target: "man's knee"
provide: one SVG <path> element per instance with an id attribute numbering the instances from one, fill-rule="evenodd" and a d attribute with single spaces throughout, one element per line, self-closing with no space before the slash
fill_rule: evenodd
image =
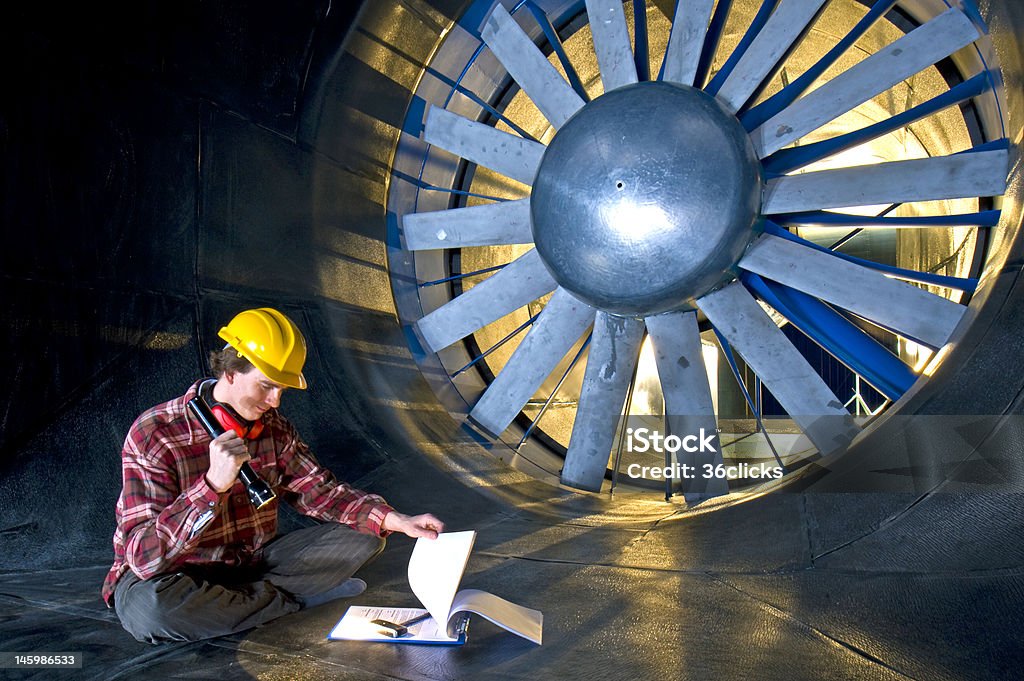
<path id="1" fill-rule="evenodd" d="M 366 538 L 364 551 L 367 556 L 367 563 L 377 558 L 384 550 L 386 546 L 386 538 L 374 535 L 361 535 Z"/>
<path id="2" fill-rule="evenodd" d="M 386 545 L 386 540 L 376 535 L 367 534 L 358 532 L 344 525 L 331 524 L 322 536 L 319 555 L 335 563 L 340 567 L 346 567 L 350 574 L 372 562 L 382 553 Z"/>
<path id="3" fill-rule="evenodd" d="M 367 562 L 368 563 L 375 559 L 383 552 L 386 547 L 386 539 L 383 537 L 377 537 L 376 545 L 373 552 Z"/>
<path id="4" fill-rule="evenodd" d="M 123 627 L 139 641 L 153 643 L 168 641 L 186 641 L 206 638 L 191 628 L 194 623 L 182 616 L 181 605 L 196 586 L 190 577 L 182 573 L 171 573 L 157 576 L 149 580 L 141 580 L 133 575 L 123 577 L 115 592 L 115 609 Z"/>
<path id="5" fill-rule="evenodd" d="M 268 545 L 265 558 L 268 569 L 264 577 L 289 593 L 299 595 L 315 594 L 333 588 L 375 559 L 384 550 L 385 540 L 378 536 L 360 533 L 344 525 L 331 523 L 296 531 L 284 536 Z"/>
<path id="6" fill-rule="evenodd" d="M 359 532 L 345 525 L 336 523 L 327 523 L 309 529 L 310 535 L 301 538 L 304 545 L 292 555 L 306 553 L 312 560 L 327 561 L 334 561 L 359 567 L 377 557 L 384 549 L 387 540 L 379 536 Z M 297 534 L 294 538 L 299 539 L 301 535 Z"/>

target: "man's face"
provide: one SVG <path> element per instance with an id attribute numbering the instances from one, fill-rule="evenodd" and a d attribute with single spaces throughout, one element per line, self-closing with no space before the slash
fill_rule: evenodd
<path id="1" fill-rule="evenodd" d="M 287 387 L 269 379 L 258 370 L 254 368 L 246 373 L 232 373 L 226 377 L 229 388 L 228 403 L 244 418 L 251 421 L 257 421 L 268 409 L 279 407 L 282 394 Z"/>

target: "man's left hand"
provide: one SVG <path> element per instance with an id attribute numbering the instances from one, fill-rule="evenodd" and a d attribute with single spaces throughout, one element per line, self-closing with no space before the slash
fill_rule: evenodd
<path id="1" fill-rule="evenodd" d="M 436 539 L 439 533 L 444 531 L 444 523 L 431 514 L 425 514 L 410 516 L 392 510 L 385 517 L 381 527 L 387 531 L 401 532 L 413 538 L 425 537 L 432 539 Z"/>

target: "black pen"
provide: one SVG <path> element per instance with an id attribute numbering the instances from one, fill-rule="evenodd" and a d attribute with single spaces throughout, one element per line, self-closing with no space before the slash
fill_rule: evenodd
<path id="1" fill-rule="evenodd" d="M 430 618 L 431 616 L 430 612 L 428 611 L 415 617 L 400 623 L 400 626 L 408 627 Z"/>
<path id="2" fill-rule="evenodd" d="M 370 623 L 376 626 L 377 632 L 388 637 L 397 638 L 403 636 L 408 633 L 408 627 L 430 618 L 430 614 L 429 611 L 407 620 L 400 623 L 396 623 L 381 619 L 372 620 Z"/>

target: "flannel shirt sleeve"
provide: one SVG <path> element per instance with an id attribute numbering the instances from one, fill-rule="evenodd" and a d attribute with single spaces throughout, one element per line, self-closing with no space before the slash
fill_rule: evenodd
<path id="1" fill-rule="evenodd" d="M 173 445 L 161 440 L 158 434 L 147 435 L 134 431 L 127 438 L 122 454 L 123 472 L 123 490 L 121 520 L 125 538 L 125 559 L 132 571 L 143 580 L 171 570 L 182 563 L 199 542 L 203 528 L 209 526 L 218 510 L 220 497 L 207 483 L 203 474 L 185 490 L 179 489 L 177 472 L 173 468 Z"/>
<path id="2" fill-rule="evenodd" d="M 348 525 L 359 532 L 381 536 L 390 534 L 381 527 L 386 515 L 394 509 L 382 497 L 359 490 L 346 483 L 337 480 L 331 472 L 320 464 L 289 423 L 289 441 L 282 459 L 284 470 L 282 485 L 289 492 L 288 499 L 293 506 L 302 513 L 320 520 L 337 522 Z"/>

